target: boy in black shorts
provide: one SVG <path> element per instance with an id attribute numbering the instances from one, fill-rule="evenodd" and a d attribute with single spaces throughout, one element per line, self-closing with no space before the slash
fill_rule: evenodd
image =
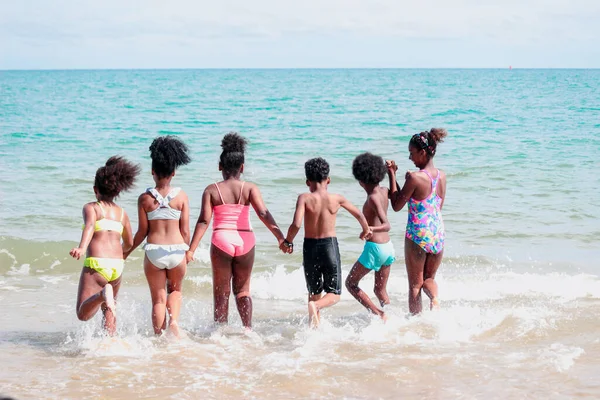
<path id="1" fill-rule="evenodd" d="M 306 183 L 309 188 L 310 192 L 299 195 L 293 221 L 289 228 L 285 243 L 291 253 L 293 248 L 291 244 L 301 227 L 304 220 L 305 234 L 303 250 L 303 263 L 306 281 L 309 294 L 308 301 L 309 322 L 312 327 L 317 327 L 319 323 L 319 310 L 337 303 L 340 297 L 342 284 L 340 255 L 335 230 L 336 216 L 341 206 L 348 211 L 359 221 L 363 230 L 360 235 L 361 239 L 368 240 L 372 234 L 364 215 L 351 203 L 341 195 L 328 193 L 327 188 L 330 182 L 329 173 L 329 165 L 323 158 L 312 158 L 305 163 Z M 324 290 L 326 294 L 322 296 Z"/>

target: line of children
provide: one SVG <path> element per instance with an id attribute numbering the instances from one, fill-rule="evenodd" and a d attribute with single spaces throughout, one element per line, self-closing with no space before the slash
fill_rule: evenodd
<path id="1" fill-rule="evenodd" d="M 252 323 L 252 302 L 250 294 L 250 277 L 254 261 L 255 239 L 249 219 L 249 205 L 253 206 L 259 218 L 278 240 L 281 252 L 293 253 L 293 240 L 304 224 L 303 265 L 308 295 L 309 324 L 315 328 L 320 323 L 320 310 L 338 302 L 341 294 L 341 261 L 335 227 L 337 212 L 343 207 L 358 221 L 362 229 L 359 238 L 366 241 L 363 252 L 350 271 L 345 282 L 346 288 L 367 310 L 385 320 L 387 316 L 382 309 L 390 301 L 386 288 L 395 253 L 389 234 L 390 224 L 387 217 L 388 199 L 395 212 L 410 204 L 405 239 L 405 260 L 409 284 L 409 310 L 414 314 L 421 312 L 421 290 L 431 299 L 431 309 L 439 306 L 435 275 L 442 259 L 445 233 L 441 215 L 446 185 L 445 174 L 434 167 L 433 160 L 437 145 L 448 135 L 444 129 L 433 129 L 413 136 L 409 143 L 409 159 L 421 170 L 407 173 L 401 190 L 396 180 L 397 164 L 370 153 L 361 154 L 352 162 L 353 175 L 368 195 L 361 212 L 343 196 L 328 192 L 330 165 L 321 157 L 308 160 L 305 164 L 306 184 L 310 191 L 298 196 L 293 220 L 285 237 L 268 210 L 256 185 L 242 181 L 246 139 L 233 132 L 223 138 L 219 167 L 224 181 L 207 186 L 203 195 L 201 212 L 190 244 L 188 199 L 184 192 L 169 185 L 177 167 L 189 163 L 188 148 L 179 140 L 170 136 L 156 138 L 151 147 L 152 173 L 157 187 L 148 189 L 138 200 L 139 227 L 134 239 L 128 217 L 114 202 L 119 193 L 132 187 L 140 168 L 118 157 L 113 157 L 97 172 L 94 189 L 98 202 L 84 205 L 84 232 L 79 246 L 69 253 L 77 259 L 88 250 L 81 277 L 77 305 L 77 315 L 82 320 L 90 319 L 101 306 L 105 316 L 105 327 L 110 334 L 115 332 L 114 298 L 118 292 L 124 259 L 147 237 L 144 269 L 149 283 L 153 305 L 152 318 L 155 333 L 160 334 L 166 327 L 168 310 L 170 331 L 178 335 L 177 320 L 181 303 L 181 285 L 186 269 L 214 214 L 213 231 L 210 250 L 213 276 L 214 320 L 218 323 L 227 323 L 229 298 L 232 287 L 243 326 L 250 330 Z M 358 284 L 371 270 L 375 271 L 375 294 L 381 307 L 377 307 Z M 391 188 L 379 186 L 387 172 Z"/>

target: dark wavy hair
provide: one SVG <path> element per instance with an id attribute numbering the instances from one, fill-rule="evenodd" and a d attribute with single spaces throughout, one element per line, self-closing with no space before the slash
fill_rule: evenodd
<path id="1" fill-rule="evenodd" d="M 132 188 L 141 169 L 138 164 L 134 164 L 119 156 L 114 156 L 109 158 L 104 166 L 99 168 L 96 172 L 94 184 L 97 190 L 101 195 L 111 199 L 116 198 L 121 192 L 126 191 Z"/>
<path id="2" fill-rule="evenodd" d="M 329 177 L 330 167 L 326 160 L 320 157 L 308 160 L 305 164 L 305 172 L 307 180 L 313 182 L 321 182 L 325 180 Z"/>
<path id="3" fill-rule="evenodd" d="M 427 155 L 431 158 L 435 156 L 437 145 L 437 143 L 441 143 L 448 134 L 446 130 L 442 128 L 433 128 L 428 131 L 421 132 L 417 134 L 413 135 L 408 145 L 426 151 Z"/>
<path id="4" fill-rule="evenodd" d="M 245 152 L 248 140 L 235 132 L 230 132 L 224 136 L 221 143 L 222 151 L 220 158 L 220 163 L 222 171 L 229 175 L 238 173 L 245 161 Z"/>
<path id="5" fill-rule="evenodd" d="M 175 170 L 181 166 L 188 164 L 191 160 L 188 154 L 188 146 L 176 137 L 171 135 L 156 137 L 149 148 L 151 154 L 152 164 L 152 168 L 157 176 L 161 178 L 167 177 L 175 172 Z"/>
<path id="6" fill-rule="evenodd" d="M 379 184 L 385 177 L 387 170 L 383 158 L 368 152 L 361 154 L 354 159 L 352 166 L 352 172 L 355 178 L 360 182 L 367 184 Z"/>

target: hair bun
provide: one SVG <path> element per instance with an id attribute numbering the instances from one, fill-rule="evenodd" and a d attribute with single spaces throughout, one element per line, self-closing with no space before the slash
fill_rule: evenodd
<path id="1" fill-rule="evenodd" d="M 237 133 L 232 132 L 225 135 L 222 140 L 221 146 L 224 153 L 230 153 L 235 152 L 244 153 L 247 145 L 247 140 L 243 137 Z"/>

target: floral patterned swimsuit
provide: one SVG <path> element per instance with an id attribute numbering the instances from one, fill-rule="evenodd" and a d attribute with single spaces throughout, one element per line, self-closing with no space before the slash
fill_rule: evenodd
<path id="1" fill-rule="evenodd" d="M 437 170 L 437 176 L 434 180 L 429 172 L 425 170 L 420 170 L 428 175 L 432 182 L 432 189 L 430 195 L 426 198 L 422 200 L 416 200 L 411 197 L 409 201 L 409 207 L 408 220 L 406 230 L 406 237 L 416 243 L 427 253 L 437 254 L 441 252 L 444 246 L 445 230 L 440 207 L 442 202 L 441 197 L 437 195 L 436 191 L 441 171 Z"/>

